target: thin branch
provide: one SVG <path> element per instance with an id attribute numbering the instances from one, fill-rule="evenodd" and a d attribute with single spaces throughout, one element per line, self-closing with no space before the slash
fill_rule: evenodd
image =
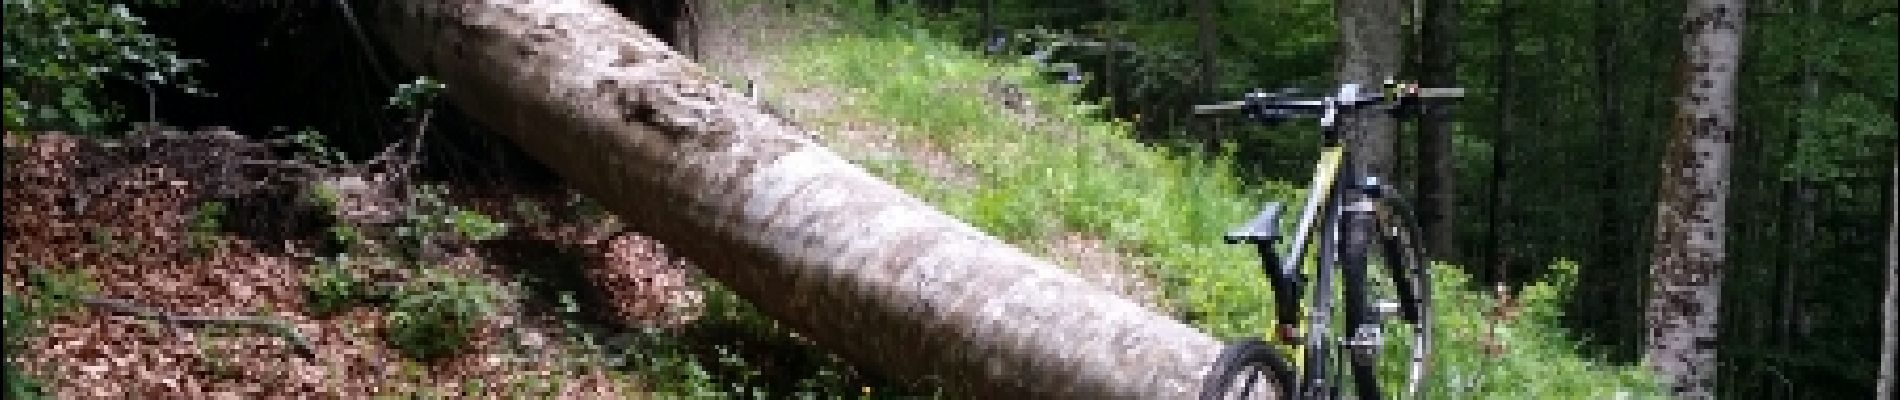
<path id="1" fill-rule="evenodd" d="M 172 327 L 196 327 L 210 325 L 227 325 L 259 327 L 267 330 L 285 339 L 294 349 L 299 356 L 309 360 L 315 359 L 315 353 L 310 340 L 284 321 L 264 317 L 230 316 L 174 315 L 149 307 L 134 304 L 124 300 L 96 297 L 86 297 L 78 300 L 85 304 L 117 314 L 123 314 L 156 321 Z"/>

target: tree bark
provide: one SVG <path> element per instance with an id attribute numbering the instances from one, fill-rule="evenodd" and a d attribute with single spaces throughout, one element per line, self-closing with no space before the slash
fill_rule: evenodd
<path id="1" fill-rule="evenodd" d="M 979 33 L 979 43 L 985 43 L 1001 34 L 995 20 L 995 0 L 983 0 L 978 31 Z"/>
<path id="2" fill-rule="evenodd" d="M 1197 44 L 1199 52 L 1199 78 L 1197 91 L 1200 98 L 1216 98 L 1215 87 L 1217 83 L 1218 27 L 1214 9 L 1217 0 L 1192 0 L 1197 23 Z M 1210 157 L 1219 155 L 1222 136 L 1218 119 L 1207 118 L 1203 125 L 1205 134 L 1206 150 Z"/>
<path id="3" fill-rule="evenodd" d="M 1736 127 L 1735 104 L 1736 72 L 1739 64 L 1745 8 L 1744 0 L 1691 0 L 1685 14 L 1683 81 L 1673 129 L 1665 154 L 1658 207 L 1655 252 L 1652 257 L 1652 284 L 1645 315 L 1651 329 L 1646 356 L 1672 394 L 1683 398 L 1700 399 L 1713 398 L 1717 371 L 1716 346 L 1722 272 L 1727 257 L 1724 246 L 1730 143 Z"/>
<path id="4" fill-rule="evenodd" d="M 1889 236 L 1887 246 L 1887 261 L 1886 288 L 1883 303 L 1882 346 L 1877 388 L 1876 400 L 1891 400 L 1900 388 L 1896 388 L 1896 363 L 1900 363 L 1900 341 L 1900 159 L 1896 159 L 1895 163 L 1890 171 L 1889 210 Z M 1900 121 L 1900 100 L 1896 100 L 1892 106 L 1893 117 Z"/>
<path id="5" fill-rule="evenodd" d="M 1629 194 L 1623 189 L 1624 147 L 1621 143 L 1625 116 L 1620 88 L 1619 62 L 1634 59 L 1621 54 L 1618 25 L 1629 16 L 1629 10 L 1623 8 L 1614 0 L 1596 0 L 1594 5 L 1593 54 L 1595 61 L 1595 85 L 1598 107 L 1599 138 L 1595 156 L 1597 173 L 1596 214 L 1596 228 L 1590 266 L 1582 270 L 1577 293 L 1583 300 L 1574 302 L 1578 310 L 1575 319 L 1598 333 L 1598 339 L 1608 343 L 1625 342 L 1618 335 L 1631 308 L 1619 308 L 1626 298 L 1625 279 L 1631 272 L 1626 266 L 1626 232 L 1631 230 L 1620 206 Z"/>
<path id="6" fill-rule="evenodd" d="M 1886 288 L 1883 303 L 1883 321 L 1882 355 L 1877 382 L 1877 400 L 1892 400 L 1896 389 L 1896 363 L 1900 363 L 1896 358 L 1900 356 L 1900 260 L 1900 229 L 1900 204 L 1895 204 L 1895 199 L 1900 199 L 1900 160 L 1896 160 L 1895 166 L 1890 172 L 1892 176 L 1889 201 L 1889 215 L 1890 223 L 1887 250 L 1887 261 Z"/>
<path id="7" fill-rule="evenodd" d="M 1783 220 L 1780 228 L 1782 247 L 1776 268 L 1777 303 L 1774 307 L 1776 348 L 1782 354 L 1791 355 L 1796 353 L 1796 318 L 1799 314 L 1799 275 L 1795 269 L 1810 262 L 1807 257 L 1808 239 L 1813 236 L 1813 226 L 1815 194 L 1809 177 L 1797 175 L 1782 182 Z M 1819 107 L 1821 91 L 1820 81 L 1816 71 L 1817 55 L 1810 54 L 1802 58 L 1802 84 L 1800 102 L 1804 107 Z M 1811 121 L 1802 109 L 1797 108 L 1792 129 L 1784 140 L 1785 162 L 1792 164 L 1798 155 L 1797 149 Z M 1819 0 L 1806 0 L 1802 15 L 1810 22 L 1820 20 Z M 1771 394 L 1775 398 L 1799 398 L 1799 385 L 1786 385 L 1784 389 Z M 1818 45 L 1825 39 L 1814 34 L 1815 28 L 1806 28 L 1801 42 Z"/>
<path id="8" fill-rule="evenodd" d="M 1336 63 L 1338 82 L 1361 84 L 1364 90 L 1376 91 L 1385 79 L 1396 77 L 1402 60 L 1400 31 L 1402 8 L 1398 0 L 1340 0 L 1335 2 L 1340 36 L 1338 57 Z M 1386 179 L 1393 179 L 1394 165 L 1395 122 L 1393 118 L 1381 115 L 1361 114 L 1354 118 L 1344 118 L 1339 125 L 1360 162 L 1361 171 Z"/>
<path id="9" fill-rule="evenodd" d="M 1614 0 L 1596 0 L 1595 24 L 1596 70 L 1597 79 L 1600 127 L 1599 154 L 1600 166 L 1598 208 L 1599 215 L 1597 260 L 1598 268 L 1612 269 L 1621 264 L 1623 252 L 1621 234 L 1626 231 L 1618 205 L 1622 197 L 1620 163 L 1623 117 L 1618 87 L 1619 74 L 1616 56 L 1620 51 L 1616 28 L 1620 20 Z"/>
<path id="10" fill-rule="evenodd" d="M 1103 47 L 1104 52 L 1100 86 L 1104 97 L 1106 98 L 1104 111 L 1109 115 L 1117 115 L 1118 105 L 1127 100 L 1118 97 L 1120 92 L 1118 84 L 1119 80 L 1119 53 L 1117 49 L 1119 45 L 1119 25 L 1116 21 L 1117 11 L 1112 0 L 1099 0 L 1099 8 L 1100 38 L 1105 43 Z"/>
<path id="11" fill-rule="evenodd" d="M 1449 110 L 1444 107 L 1428 107 L 1419 121 L 1420 138 L 1417 147 L 1417 189 L 1419 217 L 1431 255 L 1441 260 L 1451 260 L 1456 253 L 1456 180 L 1452 152 L 1452 127 Z M 1423 0 L 1424 12 L 1419 43 L 1422 83 L 1429 87 L 1456 87 L 1456 61 L 1453 47 L 1456 42 L 1457 4 L 1454 0 Z"/>
<path id="12" fill-rule="evenodd" d="M 1206 334 L 1094 286 L 943 213 L 831 153 L 779 119 L 770 116 L 640 28 L 593 0 L 475 0 L 444 2 L 415 0 L 380 2 L 376 16 L 383 36 L 411 66 L 448 84 L 448 97 L 469 115 L 509 137 L 577 188 L 692 260 L 721 283 L 808 338 L 858 364 L 897 376 L 932 377 L 953 393 L 974 398 L 1183 398 L 1192 395 L 1221 346 Z"/>
<path id="13" fill-rule="evenodd" d="M 1490 183 L 1487 187 L 1488 193 L 1487 237 L 1489 244 L 1481 278 L 1488 284 L 1499 285 L 1504 283 L 1504 271 L 1511 257 L 1505 237 L 1511 208 L 1508 195 L 1504 189 L 1507 180 L 1512 132 L 1516 116 L 1512 96 L 1515 44 L 1514 23 L 1514 4 L 1507 0 L 1500 0 L 1497 19 L 1498 43 L 1499 52 L 1496 59 L 1497 119 L 1491 148 Z"/>

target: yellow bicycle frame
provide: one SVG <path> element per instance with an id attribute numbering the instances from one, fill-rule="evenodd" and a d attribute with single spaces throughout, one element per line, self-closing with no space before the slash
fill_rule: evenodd
<path id="1" fill-rule="evenodd" d="M 1294 232 L 1292 245 L 1289 250 L 1288 256 L 1282 259 L 1281 271 L 1291 271 L 1304 263 L 1310 244 L 1309 238 L 1313 236 L 1316 223 L 1323 219 L 1318 215 L 1332 196 L 1346 151 L 1343 146 L 1331 145 L 1323 147 L 1311 184 L 1301 211 L 1300 224 Z M 1288 354 L 1302 354 L 1304 341 L 1287 341 L 1275 338 L 1270 342 L 1279 343 Z M 1312 334 L 1313 328 L 1307 325 L 1309 318 L 1299 318 L 1301 326 L 1297 327 L 1302 336 Z M 1301 367 L 1305 357 L 1292 357 L 1295 367 Z"/>

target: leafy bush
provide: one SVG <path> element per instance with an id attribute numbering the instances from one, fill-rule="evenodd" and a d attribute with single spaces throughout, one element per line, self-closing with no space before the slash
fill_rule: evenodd
<path id="1" fill-rule="evenodd" d="M 4 368 L 5 397 L 12 399 L 35 399 L 48 398 L 39 381 L 21 369 L 10 356 L 20 352 L 23 338 L 37 330 L 36 317 L 19 297 L 12 294 L 0 298 L 4 303 L 4 318 L 5 352 L 9 357 L 0 368 Z"/>
<path id="2" fill-rule="evenodd" d="M 410 283 L 394 294 L 388 315 L 386 337 L 392 345 L 413 358 L 428 359 L 450 354 L 465 347 L 473 340 L 478 324 L 492 314 L 498 297 L 498 290 L 489 283 L 480 279 L 426 268 L 422 277 Z"/>
<path id="3" fill-rule="evenodd" d="M 121 117 L 120 106 L 104 98 L 104 83 L 108 77 L 125 79 L 152 89 L 156 86 L 177 86 L 189 93 L 200 92 L 185 75 L 196 63 L 167 49 L 167 40 L 143 33 L 144 21 L 131 13 L 125 2 L 4 0 L 4 125 L 7 130 L 72 130 L 86 132 L 101 132 Z M 146 0 L 135 3 L 173 6 L 172 1 Z"/>
<path id="4" fill-rule="evenodd" d="M 228 213 L 228 207 L 222 201 L 207 201 L 199 205 L 193 212 L 188 225 L 188 244 L 192 253 L 201 256 L 207 254 L 217 246 L 217 235 L 223 226 L 223 221 Z"/>
<path id="5" fill-rule="evenodd" d="M 438 185 L 418 185 L 413 188 L 411 207 L 406 214 L 404 222 L 395 228 L 397 253 L 419 258 L 426 250 L 452 240 L 482 241 L 498 237 L 505 233 L 508 225 L 478 212 L 448 203 L 446 189 Z"/>
<path id="6" fill-rule="evenodd" d="M 1651 374 L 1641 365 L 1620 365 L 1582 355 L 1581 341 L 1562 325 L 1562 307 L 1572 294 L 1578 271 L 1574 262 L 1561 261 L 1553 265 L 1545 277 L 1520 289 L 1514 317 L 1500 317 L 1492 311 L 1498 302 L 1494 296 L 1470 289 L 1471 279 L 1462 269 L 1441 265 L 1434 269 L 1433 281 L 1435 334 L 1432 364 L 1433 380 L 1425 388 L 1428 398 L 1485 398 L 1508 399 L 1533 398 L 1619 398 L 1628 399 L 1663 398 Z M 1405 357 L 1409 351 L 1402 346 L 1387 347 L 1381 373 L 1395 384 L 1404 375 Z M 1409 331 L 1393 329 L 1399 334 L 1387 340 L 1394 343 L 1409 343 Z"/>
<path id="7" fill-rule="evenodd" d="M 4 363 L 5 397 L 11 399 L 31 399 L 50 398 L 37 379 L 29 375 L 16 364 L 10 356 L 21 353 L 25 337 L 37 334 L 40 321 L 73 311 L 80 304 L 79 299 L 97 292 L 99 285 L 94 278 L 80 270 L 49 269 L 35 266 L 24 266 L 31 293 L 8 293 L 0 298 L 4 308 L 4 352 L 8 357 Z"/>
<path id="8" fill-rule="evenodd" d="M 373 299 L 372 287 L 345 268 L 334 263 L 326 263 L 305 279 L 305 291 L 308 307 L 314 316 L 333 315 L 354 306 L 363 304 Z"/>

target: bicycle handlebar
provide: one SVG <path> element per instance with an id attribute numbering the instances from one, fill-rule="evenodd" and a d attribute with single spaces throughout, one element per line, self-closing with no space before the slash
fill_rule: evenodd
<path id="1" fill-rule="evenodd" d="M 1211 104 L 1193 106 L 1194 114 L 1207 114 L 1225 111 L 1241 110 L 1249 117 L 1267 123 L 1303 116 L 1331 117 L 1339 113 L 1355 111 L 1408 111 L 1419 106 L 1418 99 L 1464 97 L 1464 88 L 1422 88 L 1413 83 L 1388 82 L 1380 93 L 1368 95 L 1360 92 L 1358 84 L 1342 84 L 1335 93 L 1318 97 L 1297 97 L 1298 90 L 1287 89 L 1277 92 L 1254 91 L 1246 94 L 1243 99 Z"/>
<path id="2" fill-rule="evenodd" d="M 1267 98 L 1281 99 L 1271 104 L 1291 109 L 1306 109 L 1319 110 L 1323 105 L 1323 98 L 1291 98 L 1276 94 L 1255 92 L 1249 95 L 1262 94 Z M 1216 112 L 1242 110 L 1250 100 L 1233 100 L 1212 104 L 1194 105 L 1193 109 L 1196 114 L 1210 114 Z M 1464 96 L 1465 88 L 1420 88 L 1420 93 L 1415 97 L 1422 98 L 1458 98 Z"/>

